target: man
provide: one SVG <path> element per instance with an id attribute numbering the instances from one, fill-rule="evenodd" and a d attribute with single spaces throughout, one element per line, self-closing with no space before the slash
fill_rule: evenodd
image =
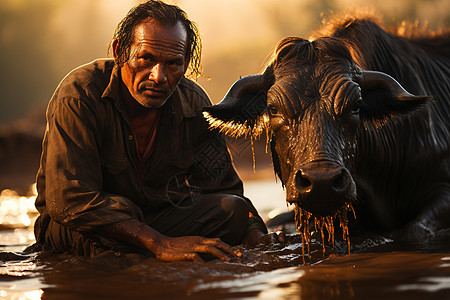
<path id="1" fill-rule="evenodd" d="M 40 215 L 35 225 L 36 242 L 56 251 L 92 256 L 107 250 L 152 253 L 159 259 L 170 261 L 183 260 L 201 261 L 200 253 L 212 255 L 226 261 L 242 254 L 231 247 L 242 242 L 249 244 L 271 241 L 274 237 L 268 235 L 264 224 L 249 200 L 242 196 L 242 184 L 231 164 L 230 157 L 220 136 L 209 131 L 200 113 L 200 108 L 210 104 L 208 97 L 200 87 L 185 77 L 186 71 L 195 76 L 199 76 L 201 45 L 197 28 L 178 7 L 158 1 L 149 1 L 133 8 L 117 27 L 112 45 L 114 59 L 101 59 L 75 69 L 60 83 L 49 104 L 47 111 L 47 127 L 43 143 L 43 150 L 37 178 L 38 196 L 35 203 Z"/>

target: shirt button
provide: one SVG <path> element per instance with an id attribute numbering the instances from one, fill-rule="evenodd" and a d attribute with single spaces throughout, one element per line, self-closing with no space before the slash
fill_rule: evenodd
<path id="1" fill-rule="evenodd" d="M 133 140 L 133 135 L 129 135 L 129 137 L 128 137 L 130 141 Z"/>

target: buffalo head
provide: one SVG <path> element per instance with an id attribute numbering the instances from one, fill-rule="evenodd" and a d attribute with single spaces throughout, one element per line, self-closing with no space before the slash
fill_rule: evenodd
<path id="1" fill-rule="evenodd" d="M 375 132 L 390 124 L 395 124 L 413 113 L 427 101 L 427 97 L 420 97 L 410 94 L 392 77 L 384 73 L 373 71 L 364 71 L 354 61 L 349 50 L 343 42 L 335 38 L 320 38 L 310 41 L 299 38 L 286 38 L 279 43 L 263 74 L 244 77 L 238 80 L 219 104 L 204 109 L 204 115 L 209 121 L 211 127 L 217 128 L 231 136 L 243 135 L 256 137 L 266 130 L 269 135 L 274 168 L 286 190 L 288 203 L 293 203 L 314 216 L 320 217 L 333 216 L 356 201 L 355 166 L 358 161 L 358 144 L 362 135 L 369 131 Z"/>

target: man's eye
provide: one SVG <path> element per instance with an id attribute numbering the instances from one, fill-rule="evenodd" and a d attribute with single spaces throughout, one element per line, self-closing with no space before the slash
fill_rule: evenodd
<path id="1" fill-rule="evenodd" d="M 152 61 L 155 59 L 151 56 L 145 55 L 137 57 L 140 59 L 141 59 L 145 61 Z"/>
<path id="2" fill-rule="evenodd" d="M 182 64 L 183 63 L 177 60 L 174 61 L 169 61 L 167 64 L 170 66 L 181 66 Z"/>

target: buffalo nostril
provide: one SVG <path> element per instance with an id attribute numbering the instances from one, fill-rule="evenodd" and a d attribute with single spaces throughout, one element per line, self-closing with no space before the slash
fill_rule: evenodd
<path id="1" fill-rule="evenodd" d="M 333 184 L 332 186 L 335 191 L 342 191 L 346 190 L 349 183 L 348 182 L 348 178 L 345 169 L 341 169 L 341 170 L 333 179 Z"/>
<path id="2" fill-rule="evenodd" d="M 306 193 L 304 192 L 309 192 L 312 188 L 312 183 L 303 172 L 301 170 L 297 172 L 295 180 L 296 180 L 296 188 L 301 192 Z"/>

